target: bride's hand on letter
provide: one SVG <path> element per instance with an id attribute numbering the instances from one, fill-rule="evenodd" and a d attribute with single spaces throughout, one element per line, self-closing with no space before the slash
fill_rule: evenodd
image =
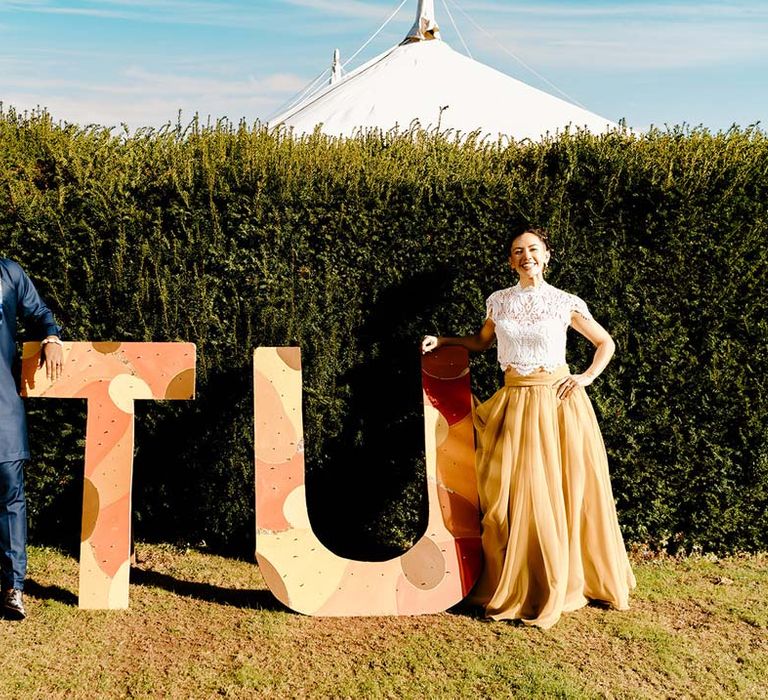
<path id="1" fill-rule="evenodd" d="M 577 386 L 585 387 L 590 385 L 594 381 L 594 377 L 587 374 L 578 374 L 564 377 L 557 386 L 557 397 L 562 400 L 568 398 Z"/>
<path id="2" fill-rule="evenodd" d="M 431 335 L 427 335 L 422 339 L 421 346 L 421 351 L 423 355 L 434 350 L 438 348 L 440 344 L 438 337 Z"/>

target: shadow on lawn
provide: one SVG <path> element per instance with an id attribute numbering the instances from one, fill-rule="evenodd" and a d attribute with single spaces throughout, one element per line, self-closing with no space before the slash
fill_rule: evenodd
<path id="1" fill-rule="evenodd" d="M 45 586 L 40 584 L 29 578 L 27 578 L 24 586 L 25 592 L 34 598 L 52 600 L 66 604 L 76 606 L 78 602 L 77 594 L 58 586 L 52 585 Z"/>
<path id="2" fill-rule="evenodd" d="M 175 594 L 199 600 L 237 607 L 275 611 L 289 611 L 268 590 L 233 589 L 221 587 L 206 583 L 182 580 L 166 574 L 151 570 L 133 567 L 130 575 L 132 584 L 160 588 Z"/>

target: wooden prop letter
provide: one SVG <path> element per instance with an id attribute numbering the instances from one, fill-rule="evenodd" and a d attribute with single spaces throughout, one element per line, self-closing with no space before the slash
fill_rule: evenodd
<path id="1" fill-rule="evenodd" d="M 134 401 L 138 399 L 194 399 L 196 349 L 192 343 L 64 342 L 64 375 L 52 384 L 46 377 L 44 368 L 38 368 L 40 343 L 24 343 L 22 368 L 22 395 L 28 397 L 87 399 L 87 413 L 79 588 L 79 607 L 90 609 L 116 609 L 128 607 L 131 528 L 131 494 L 134 436 Z"/>
<path id="2" fill-rule="evenodd" d="M 295 611 L 320 616 L 403 615 L 440 612 L 463 599 L 477 580 L 481 565 L 480 524 L 474 466 L 474 443 L 467 353 L 460 348 L 446 348 L 422 358 L 422 383 L 424 391 L 425 446 L 429 515 L 426 533 L 406 554 L 384 562 L 360 562 L 336 556 L 317 539 L 309 521 L 305 496 L 304 451 L 302 419 L 302 380 L 300 348 L 263 348 L 254 351 L 254 392 L 257 561 L 270 590 L 280 601 Z"/>

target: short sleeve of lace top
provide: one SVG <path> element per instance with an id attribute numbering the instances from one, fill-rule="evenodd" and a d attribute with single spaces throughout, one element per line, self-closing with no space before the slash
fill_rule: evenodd
<path id="1" fill-rule="evenodd" d="M 593 320 L 593 317 L 590 312 L 586 303 L 582 299 L 575 295 L 569 293 L 570 301 L 570 311 L 575 311 L 588 320 Z"/>
<path id="2" fill-rule="evenodd" d="M 497 290 L 490 295 L 486 300 L 486 319 L 496 320 L 504 317 L 505 310 L 504 295 L 506 290 Z"/>
<path id="3" fill-rule="evenodd" d="M 493 302 L 495 293 L 489 296 L 486 300 L 486 319 L 494 320 L 494 313 Z"/>

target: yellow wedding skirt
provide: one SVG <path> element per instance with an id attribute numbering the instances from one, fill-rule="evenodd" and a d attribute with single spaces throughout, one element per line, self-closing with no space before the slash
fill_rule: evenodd
<path id="1" fill-rule="evenodd" d="M 629 591 L 636 586 L 618 523 L 609 476 L 607 456 L 592 405 L 583 387 L 577 387 L 565 401 L 557 398 L 555 384 L 570 372 L 565 365 L 554 372 L 539 371 L 524 377 L 507 371 L 503 388 L 473 410 L 478 440 L 477 473 L 483 527 L 482 538 L 485 568 L 470 598 L 485 607 L 487 616 L 496 619 L 515 619 L 544 628 L 553 626 L 562 614 L 582 607 L 589 601 L 599 601 L 621 611 L 628 608 Z"/>

